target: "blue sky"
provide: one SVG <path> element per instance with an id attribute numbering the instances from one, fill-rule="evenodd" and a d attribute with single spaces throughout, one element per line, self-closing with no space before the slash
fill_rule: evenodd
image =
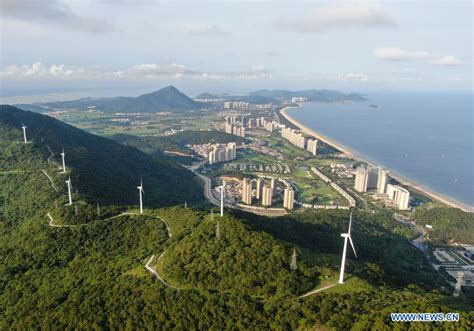
<path id="1" fill-rule="evenodd" d="M 261 88 L 284 88 L 288 89 L 325 88 L 364 92 L 376 89 L 472 89 L 472 24 L 473 10 L 471 1 L 308 1 L 227 1 L 79 0 L 1 0 L 1 47 L 0 73 L 2 96 L 73 91 L 94 91 L 99 95 L 116 93 L 133 95 L 172 84 L 193 95 L 203 91 L 242 93 Z"/>

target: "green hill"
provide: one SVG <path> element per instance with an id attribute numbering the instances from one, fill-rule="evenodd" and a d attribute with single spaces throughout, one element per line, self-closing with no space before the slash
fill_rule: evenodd
<path id="1" fill-rule="evenodd" d="M 334 274 L 336 265 L 332 257 L 322 254 L 317 255 L 293 245 L 289 245 L 277 240 L 272 236 L 262 231 L 255 231 L 245 220 L 231 216 L 211 218 L 208 214 L 205 218 L 195 220 L 195 226 L 179 234 L 172 239 L 157 267 L 171 284 L 186 288 L 198 288 L 210 291 L 238 293 L 267 298 L 278 298 L 296 296 L 313 289 L 324 279 Z M 290 265 L 293 249 L 297 251 L 297 270 L 291 270 Z"/>
<path id="2" fill-rule="evenodd" d="M 461 322 L 450 323 L 449 328 L 463 330 L 472 329 L 473 312 L 472 303 L 466 297 L 456 298 L 439 290 L 439 280 L 419 251 L 412 247 L 407 239 L 412 234 L 386 214 L 356 213 L 354 219 L 353 235 L 359 259 L 348 252 L 347 283 L 305 298 L 294 297 L 309 288 L 333 283 L 342 247 L 341 232 L 347 227 L 347 211 L 311 211 L 273 218 L 226 210 L 226 215 L 220 222 L 220 238 L 215 237 L 216 216 L 212 221 L 207 210 L 172 207 L 146 210 L 145 215 L 137 215 L 120 202 L 120 195 L 113 186 L 123 189 L 129 178 L 121 162 L 132 168 L 130 183 L 135 193 L 136 160 L 150 168 L 149 179 L 154 173 L 171 169 L 139 151 L 83 132 L 51 118 L 3 106 L 0 110 L 0 262 L 0 330 L 51 330 L 82 329 L 109 330 L 124 329 L 179 330 L 200 329 L 285 330 L 308 329 L 365 330 L 418 329 L 420 323 L 395 323 L 390 321 L 390 312 L 461 312 Z M 56 151 L 64 144 L 79 192 L 74 206 L 64 206 L 64 174 L 59 173 L 57 164 L 47 162 L 50 154 L 46 144 Z M 183 287 L 178 289 L 169 288 L 144 268 L 151 256 L 159 257 L 164 252 L 157 269 L 167 281 Z M 106 171 L 110 173 L 102 182 L 89 182 L 90 192 L 80 186 L 91 171 Z M 22 144 L 18 125 L 21 121 L 27 125 L 32 143 Z M 298 270 L 288 269 L 293 248 L 298 252 Z M 163 199 L 162 187 L 145 186 L 147 200 L 150 189 Z M 167 185 L 167 193 L 173 198 L 178 191 L 183 196 L 190 193 Z M 97 196 L 113 205 L 101 207 L 98 214 L 95 205 Z M 99 196 L 97 189 L 105 184 L 110 196 Z M 443 329 L 448 324 L 434 321 L 429 327 Z M 192 176 L 185 185 L 187 191 L 193 190 Z M 56 154 L 49 161 L 59 161 Z M 176 168 L 175 172 L 181 175 L 182 168 Z M 52 225 L 75 225 L 63 227 Z"/>
<path id="3" fill-rule="evenodd" d="M 416 223 L 423 226 L 428 224 L 433 227 L 430 229 L 426 229 L 430 235 L 430 240 L 438 244 L 445 245 L 452 241 L 472 245 L 474 244 L 474 213 L 465 212 L 457 208 L 446 208 L 438 207 L 436 208 L 418 208 L 415 213 L 413 218 Z"/>
<path id="4" fill-rule="evenodd" d="M 143 177 L 145 192 L 145 206 L 152 207 L 172 205 L 185 202 L 197 202 L 202 200 L 202 191 L 198 181 L 192 173 L 172 162 L 150 156 L 134 148 L 121 145 L 112 140 L 97 136 L 71 126 L 50 117 L 31 112 L 23 111 L 11 106 L 0 106 L 0 139 L 2 150 L 0 157 L 0 171 L 14 168 L 18 165 L 23 168 L 28 169 L 32 166 L 38 168 L 36 161 L 45 160 L 52 155 L 50 161 L 60 163 L 59 152 L 64 148 L 66 155 L 66 161 L 75 189 L 95 202 L 105 204 L 136 205 L 138 196 L 136 188 L 140 181 L 140 176 Z M 18 143 L 22 138 L 21 123 L 25 123 L 31 144 L 24 144 Z"/>
<path id="5" fill-rule="evenodd" d="M 151 93 L 141 95 L 137 97 L 124 97 L 102 98 L 84 98 L 76 100 L 68 101 L 47 102 L 34 104 L 35 108 L 30 105 L 18 105 L 23 109 L 40 109 L 38 107 L 57 108 L 68 108 L 87 109 L 90 107 L 96 107 L 96 109 L 107 112 L 157 112 L 161 111 L 182 112 L 201 108 L 202 104 L 193 100 L 181 92 L 173 86 L 169 86 Z"/>
<path id="6" fill-rule="evenodd" d="M 315 102 L 329 102 L 352 101 L 363 101 L 368 100 L 360 94 L 356 93 L 345 93 L 333 90 L 319 89 L 312 89 L 310 90 L 295 91 L 283 90 L 261 90 L 250 93 L 251 96 L 256 96 L 279 99 L 290 100 L 294 97 L 304 97 L 308 99 L 308 101 Z"/>

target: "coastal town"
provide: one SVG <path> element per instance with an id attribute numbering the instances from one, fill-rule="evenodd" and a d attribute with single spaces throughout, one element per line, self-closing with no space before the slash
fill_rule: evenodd
<path id="1" fill-rule="evenodd" d="M 47 108 L 45 114 L 108 134 L 122 134 L 131 131 L 142 139 L 163 137 L 170 141 L 177 140 L 179 144 L 165 144 L 162 153 L 181 164 L 199 177 L 204 184 L 204 195 L 209 203 L 221 209 L 233 209 L 270 217 L 278 217 L 313 210 L 358 210 L 370 213 L 392 212 L 392 220 L 406 226 L 418 235 L 410 242 L 422 252 L 435 270 L 454 286 L 459 282 L 468 287 L 474 286 L 474 247 L 461 241 L 451 243 L 446 247 L 432 241 L 431 235 L 442 230 L 429 221 L 420 226 L 414 218 L 417 210 L 451 206 L 470 212 L 470 207 L 425 188 L 402 177 L 386 167 L 378 165 L 344 146 L 295 120 L 289 113 L 296 112 L 309 101 L 304 96 L 295 96 L 290 99 L 262 104 L 240 101 L 236 97 L 198 98 L 201 109 L 186 114 L 167 112 L 120 112 L 108 113 L 97 107 L 87 108 L 87 112 L 72 108 Z M 88 122 L 95 122 L 91 128 Z"/>

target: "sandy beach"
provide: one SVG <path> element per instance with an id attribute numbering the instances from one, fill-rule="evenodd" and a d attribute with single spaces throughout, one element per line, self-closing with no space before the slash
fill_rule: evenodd
<path id="1" fill-rule="evenodd" d="M 309 128 L 294 119 L 288 114 L 288 110 L 292 108 L 298 108 L 296 107 L 285 107 L 280 110 L 280 113 L 284 118 L 297 127 L 305 134 L 318 139 L 334 147 L 343 153 L 344 155 L 357 161 L 362 161 L 372 166 L 380 166 L 370 160 L 365 156 L 350 149 L 336 141 Z M 467 212 L 474 212 L 474 208 L 461 202 L 434 191 L 428 188 L 398 174 L 388 167 L 382 166 L 390 171 L 390 176 L 405 185 L 424 193 L 432 198 L 445 204 L 451 207 L 459 208 Z"/>

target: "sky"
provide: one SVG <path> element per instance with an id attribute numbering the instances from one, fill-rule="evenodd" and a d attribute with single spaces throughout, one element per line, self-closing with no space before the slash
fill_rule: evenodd
<path id="1" fill-rule="evenodd" d="M 0 0 L 0 89 L 2 100 L 10 100 L 19 96 L 70 95 L 87 96 L 138 95 L 172 84 L 192 96 L 203 92 L 226 93 L 246 93 L 253 90 L 281 88 L 293 90 L 316 88 L 326 88 L 357 92 L 365 92 L 377 89 L 431 89 L 435 90 L 472 89 L 472 28 L 473 6 L 471 1 L 431 1 L 425 0 L 395 1 L 215 1 L 95 0 Z"/>

